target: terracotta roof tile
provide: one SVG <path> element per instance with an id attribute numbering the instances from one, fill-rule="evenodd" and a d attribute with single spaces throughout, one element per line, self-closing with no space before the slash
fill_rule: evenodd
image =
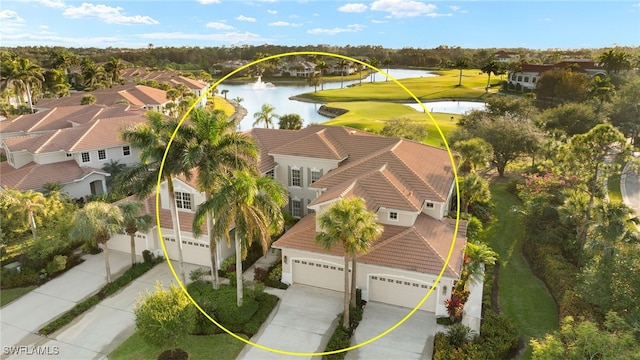
<path id="1" fill-rule="evenodd" d="M 81 179 L 94 172 L 106 175 L 109 174 L 99 169 L 79 166 L 74 160 L 42 165 L 34 163 L 30 163 L 20 168 L 16 169 L 6 162 L 0 163 L 0 185 L 21 190 L 40 189 L 44 184 L 52 182 L 59 182 L 63 184 L 69 183 Z"/>
<path id="2" fill-rule="evenodd" d="M 269 151 L 270 154 L 297 156 L 337 160 L 344 160 L 348 155 L 348 153 L 342 144 L 326 129 L 321 130 L 287 143 Z"/>
<path id="3" fill-rule="evenodd" d="M 133 104 L 140 105 L 147 105 L 151 104 L 156 105 L 160 105 L 165 103 L 169 101 L 167 98 L 166 91 L 145 86 L 141 85 L 137 85 L 127 89 L 122 90 L 118 92 L 121 96 Z"/>
<path id="4" fill-rule="evenodd" d="M 358 257 L 358 261 L 364 263 L 432 274 L 438 274 L 445 264 L 453 239 L 454 229 L 448 221 L 438 221 L 424 214 L 418 216 L 414 226 L 408 227 L 385 225 L 383 233 L 372 245 L 369 253 Z M 315 219 L 315 213 L 306 216 L 272 245 L 278 248 L 287 248 L 339 256 L 345 256 L 341 246 L 337 245 L 328 250 L 317 244 L 315 240 Z M 452 277 L 458 277 L 462 264 L 462 250 L 466 242 L 465 238 L 461 235 L 465 232 L 459 231 L 450 260 L 445 269 L 444 275 Z M 462 220 L 460 227 L 466 226 Z"/>

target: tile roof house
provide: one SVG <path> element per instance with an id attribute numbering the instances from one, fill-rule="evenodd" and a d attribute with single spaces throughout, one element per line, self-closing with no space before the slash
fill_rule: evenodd
<path id="1" fill-rule="evenodd" d="M 121 76 L 133 82 L 135 79 L 148 80 L 154 80 L 160 83 L 165 82 L 169 83 L 174 87 L 180 84 L 185 86 L 198 98 L 209 90 L 210 84 L 202 81 L 181 76 L 179 71 L 157 71 L 144 68 L 131 68 L 125 70 Z M 206 106 L 206 96 L 200 101 L 199 106 L 202 107 Z"/>
<path id="2" fill-rule="evenodd" d="M 606 76 L 606 71 L 595 62 L 587 59 L 569 59 L 553 64 L 547 64 L 543 65 L 533 64 L 522 64 L 519 71 L 514 71 L 509 73 L 507 79 L 507 85 L 509 89 L 521 92 L 535 91 L 537 81 L 544 72 L 554 69 L 560 69 L 568 67 L 573 67 L 578 71 L 583 72 L 591 76 Z"/>
<path id="3" fill-rule="evenodd" d="M 62 106 L 0 122 L 1 133 L 0 146 L 7 156 L 7 161 L 0 164 L 0 185 L 21 190 L 39 190 L 47 183 L 60 182 L 65 186 L 65 191 L 73 198 L 106 193 L 106 177 L 111 175 L 100 169 L 111 161 L 117 161 L 122 164 L 129 164 L 138 161 L 138 151 L 120 138 L 119 133 L 126 126 L 147 121 L 143 111 L 121 104 L 110 107 L 101 105 Z"/>
<path id="4" fill-rule="evenodd" d="M 385 137 L 345 127 L 314 125 L 298 130 L 287 130 L 255 128 L 248 131 L 260 149 L 259 169 L 266 176 L 270 176 L 285 186 L 289 194 L 288 212 L 300 220 L 272 245 L 282 253 L 282 281 L 286 283 L 300 283 L 342 292 L 344 268 L 343 255 L 340 245 L 327 250 L 317 244 L 315 238 L 318 227 L 315 217 L 340 198 L 358 196 L 365 200 L 367 208 L 376 213 L 377 221 L 384 226 L 384 233 L 373 244 L 369 253 L 358 257 L 358 285 L 365 300 L 378 301 L 410 308 L 415 307 L 430 288 L 435 290 L 419 309 L 446 316 L 445 299 L 449 298 L 455 281 L 459 278 L 463 262 L 462 251 L 466 242 L 466 222 L 460 221 L 456 230 L 456 221 L 445 217 L 451 207 L 455 184 L 452 161 L 457 161 L 446 150 L 403 139 Z M 195 209 L 205 199 L 192 183 L 183 178 L 174 180 L 181 224 L 185 261 L 209 267 L 208 252 L 199 245 L 207 238 L 195 239 L 187 226 Z M 144 235 L 149 246 L 157 251 L 163 241 L 172 259 L 177 253 L 172 223 L 166 220 L 162 227 L 164 239 L 157 239 L 156 230 Z M 128 238 L 123 236 L 109 243 L 123 251 L 128 251 Z M 166 183 L 161 185 L 160 202 L 162 211 L 167 211 Z M 472 292 L 481 294 L 473 297 L 480 307 L 482 286 L 472 288 Z M 230 256 L 234 250 L 221 243 L 220 251 Z"/>

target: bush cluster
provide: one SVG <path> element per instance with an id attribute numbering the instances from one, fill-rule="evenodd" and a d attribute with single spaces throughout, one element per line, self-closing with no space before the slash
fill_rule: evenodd
<path id="1" fill-rule="evenodd" d="M 39 273 L 33 269 L 29 268 L 23 269 L 19 272 L 16 270 L 11 270 L 3 268 L 0 278 L 0 284 L 3 289 L 8 288 L 15 288 L 28 286 L 38 284 L 40 281 Z"/>
<path id="2" fill-rule="evenodd" d="M 341 325 L 338 325 L 328 342 L 325 351 L 333 351 L 346 348 L 350 346 L 351 336 L 350 329 L 346 328 Z M 334 354 L 327 355 L 323 355 L 322 359 L 329 360 L 341 360 L 345 358 L 347 352 L 342 352 Z M 338 315 L 338 323 L 341 324 L 342 322 L 342 315 Z"/>

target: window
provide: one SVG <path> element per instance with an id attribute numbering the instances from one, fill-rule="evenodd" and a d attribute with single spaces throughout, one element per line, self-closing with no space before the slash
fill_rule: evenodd
<path id="1" fill-rule="evenodd" d="M 430 202 L 427 202 L 426 204 L 426 208 L 434 208 L 434 203 Z"/>
<path id="2" fill-rule="evenodd" d="M 105 160 L 107 158 L 106 151 L 107 150 L 98 150 L 98 159 L 101 160 Z"/>
<path id="3" fill-rule="evenodd" d="M 521 82 L 523 78 L 522 76 L 518 76 L 517 79 L 518 82 Z"/>
<path id="4" fill-rule="evenodd" d="M 68 158 L 72 158 L 70 157 L 74 156 L 70 153 L 66 153 L 66 157 Z"/>
<path id="5" fill-rule="evenodd" d="M 525 76 L 524 78 L 524 82 L 529 82 L 529 76 Z"/>
<path id="6" fill-rule="evenodd" d="M 187 193 L 179 192 L 175 192 L 175 195 L 177 208 L 190 210 L 192 209 L 192 205 L 191 194 Z"/>
<path id="7" fill-rule="evenodd" d="M 91 161 L 90 157 L 90 153 L 88 152 L 84 152 L 82 153 L 81 154 L 81 158 L 83 163 L 89 162 Z"/>
<path id="8" fill-rule="evenodd" d="M 300 187 L 301 185 L 301 173 L 300 169 L 291 169 L 291 186 L 296 186 Z"/>
<path id="9" fill-rule="evenodd" d="M 311 173 L 311 177 L 310 182 L 313 183 L 317 181 L 320 177 L 320 171 L 316 170 L 312 170 Z"/>
<path id="10" fill-rule="evenodd" d="M 292 207 L 292 216 L 297 217 L 301 217 L 302 215 L 301 201 L 293 199 L 291 203 Z"/>
<path id="11" fill-rule="evenodd" d="M 268 171 L 265 174 L 265 176 L 270 178 L 273 179 L 274 179 L 274 169 L 272 169 Z"/>
<path id="12" fill-rule="evenodd" d="M 398 213 L 396 212 L 390 212 L 389 215 L 389 220 L 392 220 L 397 221 L 398 219 Z"/>
<path id="13" fill-rule="evenodd" d="M 130 146 L 123 146 L 122 148 L 123 152 L 123 156 L 129 156 L 131 155 L 131 151 Z"/>

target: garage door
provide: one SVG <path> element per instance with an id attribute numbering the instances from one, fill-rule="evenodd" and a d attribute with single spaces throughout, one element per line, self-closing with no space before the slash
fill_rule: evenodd
<path id="1" fill-rule="evenodd" d="M 369 287 L 369 300 L 411 308 L 415 307 L 429 290 L 431 285 L 408 280 L 391 276 L 370 276 Z M 437 287 L 430 295 L 424 303 L 420 310 L 435 312 L 438 292 L 437 294 Z"/>
<path id="2" fill-rule="evenodd" d="M 333 264 L 320 261 L 293 259 L 293 283 L 297 283 L 338 291 L 343 291 L 344 287 L 344 267 Z"/>

